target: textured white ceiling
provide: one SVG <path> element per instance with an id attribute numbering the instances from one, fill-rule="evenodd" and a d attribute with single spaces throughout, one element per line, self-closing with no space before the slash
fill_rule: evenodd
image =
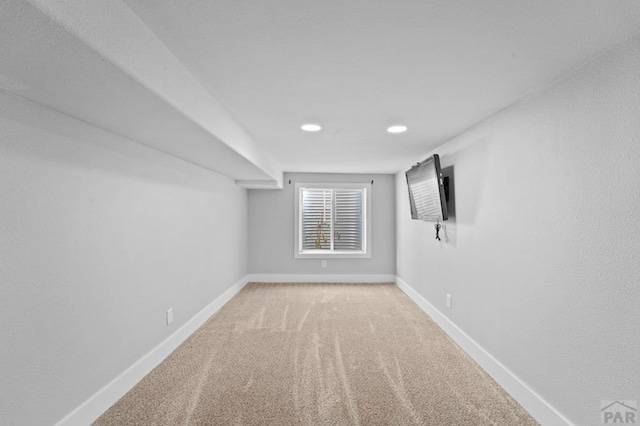
<path id="1" fill-rule="evenodd" d="M 413 0 L 333 0 L 191 1 L 125 0 L 132 9 L 262 145 L 273 152 L 285 171 L 334 172 L 394 172 L 412 164 L 433 148 L 571 70 L 640 31 L 640 0 L 491 0 L 487 1 Z M 309 120 L 325 126 L 322 133 L 303 134 L 298 127 Z M 406 135 L 388 135 L 384 129 L 395 122 L 410 126 Z"/>
<path id="2" fill-rule="evenodd" d="M 640 32 L 640 0 L 394 0 L 250 0 L 126 0 L 122 2 L 63 0 L 5 0 L 0 5 L 0 87 L 77 118 L 229 176 L 250 187 L 273 187 L 281 184 L 282 171 L 390 173 L 405 169 L 442 143 L 529 94 L 544 87 L 609 48 Z M 399 123 L 409 126 L 407 134 L 387 135 L 385 127 Z M 305 121 L 322 124 L 323 131 L 311 134 L 298 129 Z"/>

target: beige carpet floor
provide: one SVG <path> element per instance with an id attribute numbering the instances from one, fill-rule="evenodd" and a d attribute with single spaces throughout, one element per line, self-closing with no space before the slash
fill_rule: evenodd
<path id="1" fill-rule="evenodd" d="M 418 425 L 533 425 L 538 424 L 394 284 L 274 284 L 250 283 L 158 366 L 96 421 L 96 425 Z"/>

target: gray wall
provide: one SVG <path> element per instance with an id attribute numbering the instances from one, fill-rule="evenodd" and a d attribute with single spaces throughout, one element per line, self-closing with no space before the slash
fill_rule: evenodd
<path id="1" fill-rule="evenodd" d="M 454 178 L 455 217 L 446 224 L 448 239 L 439 243 L 434 238 L 433 224 L 410 220 L 404 175 L 396 174 L 398 275 L 540 395 L 576 424 L 599 424 L 600 400 L 640 400 L 640 216 L 640 38 L 635 38 L 542 92 L 527 99 L 437 149 L 444 167 Z M 446 309 L 445 293 L 453 294 L 453 310 Z"/>
<path id="2" fill-rule="evenodd" d="M 251 273 L 292 274 L 395 274 L 395 192 L 393 175 L 318 174 L 285 173 L 283 190 L 249 190 L 249 269 Z M 372 230 L 371 234 L 372 256 L 368 259 L 335 259 L 329 258 L 327 268 L 321 268 L 321 259 L 294 259 L 295 217 L 295 182 L 311 183 L 316 182 L 326 183 L 345 182 L 369 182 L 374 179 L 371 196 L 372 210 Z"/>
<path id="3" fill-rule="evenodd" d="M 247 191 L 236 186 L 234 182 L 148 148 L 0 91 L 0 424 L 42 425 L 55 423 L 147 353 L 247 273 Z M 165 310 L 174 307 L 174 322 L 168 327 L 165 322 Z"/>

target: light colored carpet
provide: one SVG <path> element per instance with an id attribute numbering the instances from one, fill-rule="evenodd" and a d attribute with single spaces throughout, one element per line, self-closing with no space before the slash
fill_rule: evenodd
<path id="1" fill-rule="evenodd" d="M 245 288 L 128 393 L 96 421 L 96 425 L 418 425 L 536 425 L 535 421 L 394 284 L 272 284 L 250 283 Z"/>

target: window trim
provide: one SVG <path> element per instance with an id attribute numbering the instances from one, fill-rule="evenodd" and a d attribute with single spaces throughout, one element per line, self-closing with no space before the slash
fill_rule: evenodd
<path id="1" fill-rule="evenodd" d="M 371 258 L 371 184 L 358 182 L 350 183 L 301 183 L 295 183 L 295 193 L 294 214 L 295 218 L 294 233 L 294 259 L 349 258 Z M 340 189 L 355 189 L 364 191 L 364 200 L 363 207 L 365 210 L 363 220 L 363 243 L 364 251 L 347 251 L 309 250 L 301 251 L 301 230 L 300 230 L 302 210 L 300 193 L 302 189 L 327 189 L 331 190 Z"/>

